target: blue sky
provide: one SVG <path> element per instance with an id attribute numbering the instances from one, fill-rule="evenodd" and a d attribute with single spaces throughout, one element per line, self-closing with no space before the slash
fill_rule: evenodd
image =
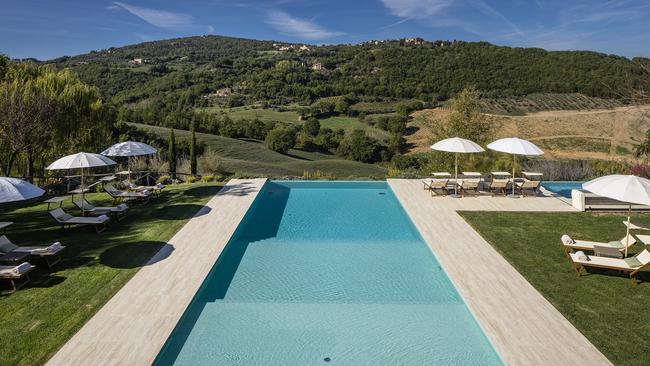
<path id="1" fill-rule="evenodd" d="M 146 41 L 193 35 L 214 34 L 259 39 L 321 44 L 342 43 L 356 43 L 371 39 L 391 39 L 405 37 L 420 37 L 431 40 L 441 39 L 484 40 L 497 44 L 524 47 L 540 47 L 552 50 L 583 49 L 629 56 L 650 56 L 650 0 L 619 0 L 599 1 L 577 0 L 518 0 L 504 1 L 472 0 L 287 0 L 264 1 L 244 0 L 124 0 L 118 1 L 76 0 L 3 0 L 0 16 L 0 52 L 15 58 L 32 57 L 46 59 Z"/>

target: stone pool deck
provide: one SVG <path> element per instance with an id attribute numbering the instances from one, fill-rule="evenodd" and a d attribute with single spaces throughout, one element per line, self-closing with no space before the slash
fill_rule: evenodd
<path id="1" fill-rule="evenodd" d="M 195 294 L 267 179 L 236 180 L 231 181 L 196 214 L 129 282 L 112 298 L 48 361 L 47 365 L 151 365 Z"/>
<path id="2" fill-rule="evenodd" d="M 420 180 L 389 179 L 388 183 L 454 283 L 506 364 L 511 365 L 611 365 L 610 361 L 595 347 L 521 275 L 456 212 L 459 211 L 513 211 L 575 211 L 569 204 L 552 197 L 534 197 L 515 199 L 485 196 L 456 199 L 448 197 L 433 197 L 424 190 Z"/>

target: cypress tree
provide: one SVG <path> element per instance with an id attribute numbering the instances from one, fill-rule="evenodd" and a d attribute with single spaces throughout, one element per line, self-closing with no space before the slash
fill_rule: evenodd
<path id="1" fill-rule="evenodd" d="M 176 167 L 177 163 L 176 156 L 176 146 L 175 141 L 174 130 L 173 127 L 170 131 L 169 142 L 168 152 L 169 154 L 168 158 L 169 160 L 169 168 L 172 180 L 176 178 Z"/>
<path id="2" fill-rule="evenodd" d="M 191 131 L 190 152 L 190 172 L 193 176 L 197 174 L 197 166 L 196 147 L 195 122 L 196 121 L 192 120 L 191 125 Z"/>

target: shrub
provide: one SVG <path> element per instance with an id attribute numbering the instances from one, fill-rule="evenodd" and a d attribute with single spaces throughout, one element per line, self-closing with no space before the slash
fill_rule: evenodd
<path id="1" fill-rule="evenodd" d="M 157 179 L 157 183 L 164 184 L 170 184 L 171 182 L 171 177 L 168 175 L 162 175 Z"/>
<path id="2" fill-rule="evenodd" d="M 201 174 L 212 175 L 226 175 L 227 172 L 221 163 L 220 157 L 218 155 L 214 150 L 208 148 L 203 155 L 198 158 L 198 169 Z"/>
<path id="3" fill-rule="evenodd" d="M 205 175 L 200 179 L 204 182 L 207 183 L 215 181 L 215 177 L 212 175 Z"/>
<path id="4" fill-rule="evenodd" d="M 186 183 L 190 183 L 191 184 L 196 182 L 197 181 L 197 177 L 193 176 L 191 176 L 186 179 Z"/>
<path id="5" fill-rule="evenodd" d="M 268 134 L 266 138 L 266 144 L 269 149 L 278 152 L 285 154 L 292 148 L 296 145 L 296 132 L 293 128 L 285 126 L 279 125 L 272 129 Z"/>

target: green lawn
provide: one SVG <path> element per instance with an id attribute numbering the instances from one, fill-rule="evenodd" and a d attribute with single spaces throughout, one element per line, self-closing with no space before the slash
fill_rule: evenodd
<path id="1" fill-rule="evenodd" d="M 30 365 L 43 364 L 50 357 L 137 272 L 139 268 L 169 240 L 220 188 L 217 184 L 174 185 L 166 188 L 162 196 L 145 205 L 133 204 L 126 218 L 120 222 L 112 222 L 104 233 L 97 235 L 92 228 L 83 227 L 60 230 L 46 212 L 46 205 L 32 202 L 0 206 L 0 221 L 12 221 L 16 222 L 8 229 L 7 236 L 18 245 L 41 245 L 59 241 L 67 247 L 62 253 L 63 260 L 50 270 L 36 262 L 37 268 L 33 273 L 31 283 L 11 295 L 5 292 L 0 295 L 0 316 L 2 323 L 0 330 L 0 365 Z M 89 201 L 96 204 L 112 204 L 107 194 L 89 194 Z M 79 214 L 68 199 L 63 207 L 70 213 Z M 3 283 L 3 290 L 9 288 Z"/>
<path id="2" fill-rule="evenodd" d="M 318 170 L 326 174 L 339 178 L 382 178 L 386 176 L 387 170 L 379 165 L 369 164 L 343 159 L 337 156 L 314 152 L 309 152 L 298 150 L 290 150 L 288 155 L 278 153 L 267 149 L 263 142 L 257 141 L 235 139 L 204 133 L 197 133 L 197 139 L 203 142 L 220 156 L 224 165 L 228 171 L 239 175 L 279 177 L 294 176 L 302 176 L 304 171 L 314 172 Z M 168 137 L 169 129 L 161 127 L 138 124 L 131 124 L 138 127 L 152 132 L 164 138 Z M 190 131 L 175 130 L 176 137 L 188 139 L 190 135 Z"/>
<path id="3" fill-rule="evenodd" d="M 629 278 L 611 271 L 593 271 L 580 278 L 576 277 L 569 260 L 563 254 L 560 236 L 565 233 L 575 238 L 588 240 L 609 241 L 621 239 L 625 234 L 625 228 L 622 224 L 623 216 L 610 214 L 570 213 L 508 213 L 462 212 L 462 216 L 507 260 L 603 353 L 616 365 L 646 365 L 650 364 L 650 284 L 650 270 L 642 272 L 639 278 L 645 282 L 633 287 Z M 646 226 L 650 225 L 650 215 L 636 215 L 632 220 Z M 645 247 L 641 244 L 633 247 L 632 253 L 639 252 Z"/>

